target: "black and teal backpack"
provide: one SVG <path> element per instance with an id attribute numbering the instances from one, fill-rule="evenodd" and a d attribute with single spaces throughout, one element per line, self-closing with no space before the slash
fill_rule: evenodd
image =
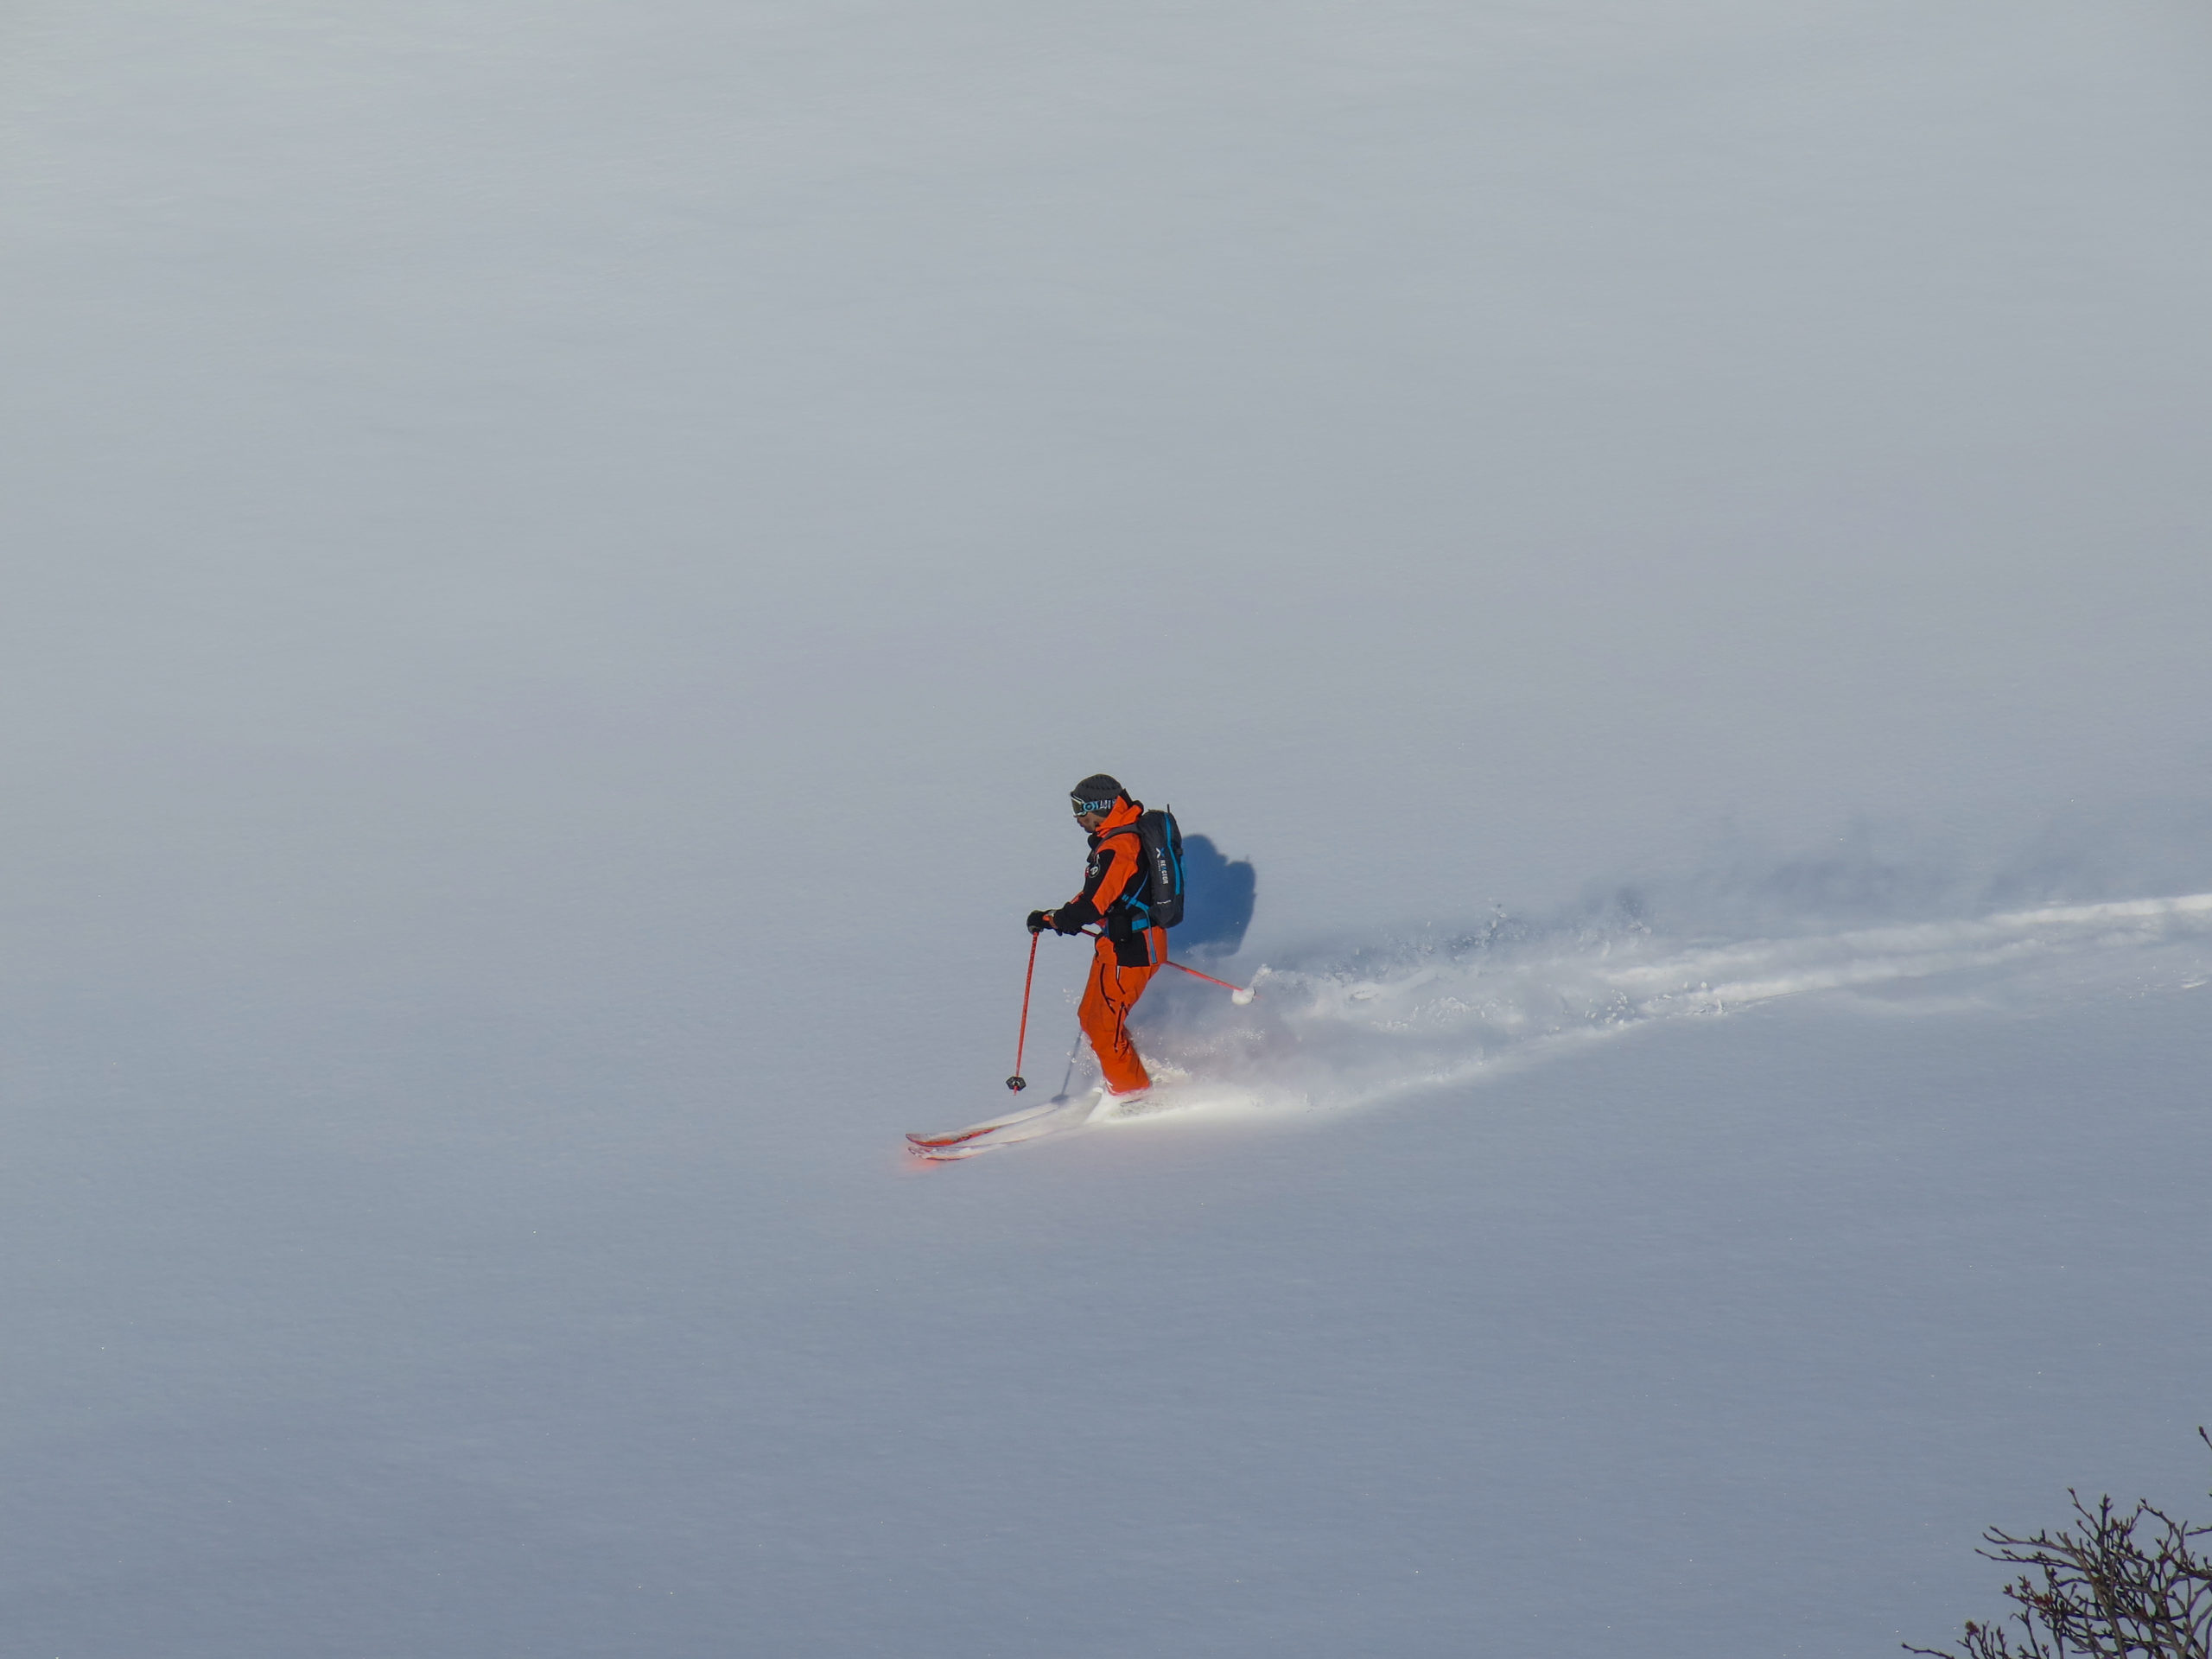
<path id="1" fill-rule="evenodd" d="M 1154 927 L 1173 928 L 1182 921 L 1185 899 L 1182 839 L 1171 808 L 1143 810 L 1135 825 L 1115 831 L 1115 835 L 1133 835 L 1139 837 L 1145 880 L 1141 893 L 1125 893 L 1118 905 L 1128 908 L 1132 931 Z"/>

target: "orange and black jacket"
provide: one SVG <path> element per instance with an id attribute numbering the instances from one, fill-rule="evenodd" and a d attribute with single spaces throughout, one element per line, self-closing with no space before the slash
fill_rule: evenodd
<path id="1" fill-rule="evenodd" d="M 1054 912 L 1055 925 L 1065 931 L 1100 922 L 1114 950 L 1117 966 L 1142 967 L 1153 964 L 1147 931 L 1135 927 L 1127 899 L 1132 894 L 1141 896 L 1146 878 L 1141 837 L 1136 828 L 1144 809 L 1141 803 L 1123 796 L 1089 841 L 1090 850 L 1086 864 L 1084 884 L 1078 896 Z"/>

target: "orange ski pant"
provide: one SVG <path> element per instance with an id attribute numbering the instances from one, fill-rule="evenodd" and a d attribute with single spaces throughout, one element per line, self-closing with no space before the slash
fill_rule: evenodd
<path id="1" fill-rule="evenodd" d="M 1150 1080 L 1127 1030 L 1126 1019 L 1164 958 L 1166 947 L 1165 929 L 1150 929 L 1147 940 L 1153 964 L 1141 967 L 1120 966 L 1116 961 L 1114 943 L 1103 937 L 1096 938 L 1093 966 L 1078 1009 L 1079 1023 L 1096 1057 L 1108 1088 L 1116 1095 L 1147 1089 Z"/>

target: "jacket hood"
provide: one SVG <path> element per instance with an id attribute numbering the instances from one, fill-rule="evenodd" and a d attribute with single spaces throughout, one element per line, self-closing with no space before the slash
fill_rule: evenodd
<path id="1" fill-rule="evenodd" d="M 1142 804 L 1123 794 L 1116 802 L 1115 806 L 1092 836 L 1094 840 L 1117 830 L 1135 824 L 1144 810 Z"/>

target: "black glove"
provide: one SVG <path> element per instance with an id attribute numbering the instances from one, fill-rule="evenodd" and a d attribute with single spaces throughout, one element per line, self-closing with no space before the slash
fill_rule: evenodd
<path id="1" fill-rule="evenodd" d="M 1052 912 L 1048 918 L 1050 924 L 1057 933 L 1065 936 L 1078 935 L 1083 930 L 1084 923 L 1079 918 L 1071 918 L 1066 916 L 1064 910 Z"/>
<path id="2" fill-rule="evenodd" d="M 1033 935 L 1040 933 L 1052 925 L 1046 912 L 1041 910 L 1033 910 L 1028 915 L 1027 921 L 1027 929 Z"/>

